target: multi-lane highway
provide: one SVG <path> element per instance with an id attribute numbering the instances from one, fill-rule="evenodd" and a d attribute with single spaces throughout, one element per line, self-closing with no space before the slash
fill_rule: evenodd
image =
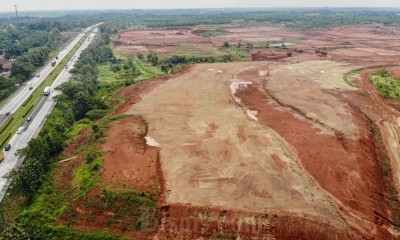
<path id="1" fill-rule="evenodd" d="M 25 122 L 23 126 L 22 125 L 23 131 L 19 134 L 14 134 L 10 140 L 11 150 L 5 152 L 4 160 L 0 164 L 0 201 L 3 199 L 10 183 L 10 179 L 3 178 L 14 169 L 19 167 L 23 163 L 23 158 L 20 158 L 14 155 L 18 150 L 24 148 L 30 140 L 38 135 L 44 124 L 47 116 L 53 109 L 56 103 L 56 101 L 52 98 L 62 92 L 55 90 L 55 88 L 68 81 L 71 77 L 69 70 L 71 70 L 75 64 L 83 50 L 87 48 L 94 38 L 98 29 L 95 28 L 78 50 L 72 58 L 70 62 L 67 63 L 68 69 L 64 68 L 51 86 L 51 94 L 48 96 L 44 96 L 40 102 L 33 111 L 31 115 L 31 122 Z M 42 82 L 35 78 L 30 80 L 28 85 L 23 88 L 15 97 L 15 101 L 21 101 L 17 103 L 15 103 L 8 101 L 0 110 L 2 113 L 3 118 L 6 111 L 16 110 L 29 96 L 30 92 L 29 88 L 29 84 L 35 84 L 35 88 Z M 77 43 L 85 34 L 80 34 L 76 39 L 63 50 L 64 51 L 63 55 L 59 54 L 59 61 L 72 49 L 74 45 L 70 45 L 74 42 Z M 40 75 L 42 80 L 45 78 L 45 74 L 48 75 L 51 70 L 44 70 L 49 66 L 46 66 L 42 71 Z M 26 96 L 22 95 L 19 95 L 25 92 Z M 23 90 L 28 90 L 29 92 L 27 93 Z M 92 28 L 88 28 L 87 31 Z"/>
<path id="2" fill-rule="evenodd" d="M 51 63 L 49 63 L 44 67 L 28 81 L 21 86 L 18 92 L 13 95 L 7 102 L 0 107 L 0 126 L 5 122 L 7 118 L 6 113 L 10 112 L 11 114 L 19 108 L 30 95 L 42 82 L 46 77 L 50 74 L 54 67 L 51 66 Z M 62 50 L 58 53 L 58 60 L 55 61 L 59 64 L 64 58 L 81 39 L 85 34 L 81 33 Z"/>

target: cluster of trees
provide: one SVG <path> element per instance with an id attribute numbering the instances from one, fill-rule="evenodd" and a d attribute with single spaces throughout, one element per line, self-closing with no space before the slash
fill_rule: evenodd
<path id="1" fill-rule="evenodd" d="M 56 27 L 49 32 L 36 32 L 29 36 L 16 43 L 10 48 L 5 51 L 5 57 L 17 57 L 11 68 L 11 76 L 17 78 L 21 82 L 27 80 L 37 68 L 41 66 L 45 63 L 48 58 L 49 53 L 53 50 L 57 49 L 64 41 L 64 39 L 60 31 Z"/>
<path id="2" fill-rule="evenodd" d="M 15 80 L 14 78 L 8 79 L 3 78 L 5 77 L 0 76 L 0 100 L 6 99 L 9 96 L 18 88 L 16 87 L 15 86 Z"/>
<path id="3" fill-rule="evenodd" d="M 120 12 L 116 18 L 117 13 L 110 13 L 106 16 L 112 23 L 120 28 L 128 29 L 142 27 L 154 28 L 177 27 L 191 27 L 201 25 L 207 25 L 230 24 L 237 21 L 247 22 L 267 22 L 296 29 L 309 29 L 322 28 L 331 26 L 369 24 L 377 23 L 382 24 L 400 24 L 400 19 L 396 10 L 388 11 L 369 9 L 335 9 L 297 9 L 265 10 L 231 10 L 209 11 L 203 10 L 173 11 L 175 10 L 158 12 L 148 11 L 144 11 L 140 13 L 134 12 Z"/>
<path id="4" fill-rule="evenodd" d="M 48 47 L 39 47 L 41 48 L 36 48 L 21 56 L 17 57 L 16 61 L 12 64 L 11 69 L 11 77 L 14 77 L 17 81 L 18 82 L 22 82 L 28 79 L 36 69 L 44 64 L 48 58 L 50 51 Z"/>
<path id="5" fill-rule="evenodd" d="M 65 108 L 66 116 L 66 123 L 69 125 L 75 121 L 88 117 L 93 119 L 103 116 L 97 114 L 102 113 L 107 109 L 107 106 L 102 99 L 96 96 L 96 93 L 99 87 L 99 83 L 97 79 L 97 64 L 103 64 L 113 60 L 113 55 L 111 49 L 107 45 L 110 41 L 109 35 L 104 33 L 95 39 L 91 46 L 83 52 L 73 71 L 75 80 L 65 84 L 62 88 L 63 92 L 62 98 L 68 103 Z"/>
<path id="6" fill-rule="evenodd" d="M 169 58 L 166 59 L 161 62 L 161 70 L 164 72 L 168 72 L 172 67 L 173 69 L 176 65 L 183 64 L 204 63 L 226 62 L 230 62 L 234 61 L 232 55 L 228 54 L 220 56 L 207 56 L 203 57 L 199 56 L 190 56 L 188 57 L 183 55 L 179 56 L 180 55 L 174 55 Z"/>
<path id="7" fill-rule="evenodd" d="M 52 128 L 46 128 L 37 138 L 30 141 L 27 147 L 20 152 L 20 155 L 25 156 L 25 162 L 19 170 L 11 174 L 14 180 L 13 183 L 14 188 L 29 196 L 36 192 L 41 185 L 41 180 L 45 173 L 49 171 L 52 161 L 52 157 L 61 152 L 63 148 L 64 141 L 66 140 L 66 132 L 75 122 L 87 117 L 93 119 L 102 117 L 106 112 L 107 106 L 100 97 L 95 96 L 99 87 L 99 83 L 97 80 L 97 71 L 96 64 L 105 63 L 111 60 L 113 56 L 111 50 L 106 46 L 109 42 L 109 36 L 106 34 L 101 34 L 82 54 L 74 69 L 74 80 L 63 85 L 63 94 L 59 96 L 58 105 L 64 114 L 62 119 L 54 120 L 55 124 Z"/>
<path id="8" fill-rule="evenodd" d="M 33 30 L 26 28 L 10 28 L 5 31 L 0 32 L 0 54 L 4 54 L 5 59 L 14 58 L 20 56 L 32 49 L 45 46 L 53 50 L 59 47 L 64 40 L 63 36 L 58 28 L 53 28 L 48 31 L 38 30 Z"/>

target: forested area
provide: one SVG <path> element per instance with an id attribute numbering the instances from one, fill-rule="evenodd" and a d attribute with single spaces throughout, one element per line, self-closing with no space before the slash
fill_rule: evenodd
<path id="1" fill-rule="evenodd" d="M 386 24 L 400 24 L 400 18 L 397 14 L 397 10 L 390 10 L 384 11 L 377 9 L 302 9 L 289 9 L 271 10 L 267 10 L 238 11 L 232 10 L 231 12 L 222 10 L 218 11 L 196 10 L 169 11 L 147 12 L 146 11 L 140 12 L 135 11 L 129 12 L 126 11 L 117 14 L 110 13 L 105 17 L 114 25 L 121 29 L 153 28 L 176 27 L 191 27 L 201 25 L 235 24 L 239 21 L 242 23 L 267 23 L 282 25 L 289 28 L 298 29 L 317 29 L 331 26 L 369 24 L 373 23 Z"/>

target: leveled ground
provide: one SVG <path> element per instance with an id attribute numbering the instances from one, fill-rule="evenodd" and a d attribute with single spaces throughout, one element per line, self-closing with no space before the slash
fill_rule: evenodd
<path id="1" fill-rule="evenodd" d="M 154 29 L 124 32 L 117 36 L 115 50 L 124 54 L 154 51 L 164 58 L 175 54 L 205 56 L 241 52 L 254 62 L 203 64 L 185 67 L 176 75 L 154 79 L 128 86 L 113 98 L 114 112 L 98 122 L 100 132 L 94 133 L 95 127 L 82 133 L 85 137 L 76 139 L 77 144 L 66 151 L 66 158 L 74 156 L 78 158 L 61 164 L 56 173 L 56 184 L 52 196 L 57 200 L 68 200 L 68 205 L 58 207 L 51 214 L 59 222 L 84 231 L 102 230 L 139 239 L 369 239 L 391 240 L 399 237 L 400 214 L 398 196 L 400 181 L 400 150 L 399 145 L 400 125 L 399 100 L 382 98 L 370 81 L 369 76 L 382 68 L 386 69 L 397 79 L 400 68 L 391 64 L 400 61 L 398 45 L 399 28 L 390 26 L 371 26 L 341 27 L 299 32 L 272 26 L 251 26 L 202 27 L 190 29 Z M 121 80 L 127 85 L 131 83 L 125 70 L 113 74 L 107 65 L 99 67 L 100 81 L 110 83 Z M 133 63 L 144 78 L 162 76 L 159 66 L 136 60 Z M 220 48 L 225 41 L 241 47 Z M 98 156 L 92 161 L 88 160 L 92 153 Z M 106 90 L 100 96 L 111 97 Z M 80 129 L 90 126 L 83 121 Z"/>
<path id="2" fill-rule="evenodd" d="M 400 28 L 395 26 L 380 26 L 376 25 L 360 26 L 344 26 L 318 30 L 300 31 L 290 30 L 280 27 L 267 25 L 233 26 L 228 25 L 216 27 L 203 27 L 179 29 L 158 29 L 129 31 L 120 33 L 114 42 L 116 51 L 124 53 L 146 53 L 150 51 L 155 51 L 162 57 L 167 57 L 173 55 L 188 55 L 205 56 L 226 54 L 227 52 L 220 48 L 225 42 L 235 45 L 240 44 L 249 46 L 252 54 L 263 51 L 267 45 L 271 48 L 280 47 L 284 44 L 288 49 L 285 53 L 291 51 L 294 57 L 304 59 L 317 59 L 322 57 L 337 60 L 346 61 L 358 65 L 370 66 L 374 65 L 395 63 L 400 56 Z M 281 59 L 286 57 L 271 56 L 270 51 L 265 51 L 266 59 L 258 55 L 257 59 L 266 60 Z M 328 51 L 328 56 L 321 56 L 313 51 L 318 47 Z M 301 48 L 301 52 L 296 51 Z"/>
<path id="3" fill-rule="evenodd" d="M 200 55 L 228 53 L 227 48 L 220 48 L 224 42 L 244 46 L 252 60 L 261 62 L 196 65 L 183 75 L 155 85 L 143 92 L 128 113 L 142 116 L 148 124 L 148 144 L 159 146 L 164 206 L 160 210 L 161 223 L 158 230 L 159 234 L 175 238 L 185 233 L 187 237 L 214 236 L 218 233 L 246 235 L 245 227 L 256 226 L 249 236 L 259 237 L 274 236 L 278 239 L 357 239 L 361 238 L 390 239 L 397 237 L 398 211 L 399 169 L 400 163 L 398 101 L 382 98 L 367 77 L 379 69 L 354 70 L 372 66 L 394 64 L 400 59 L 400 28 L 393 26 L 351 26 L 305 31 L 295 31 L 267 25 L 202 27 L 188 29 L 146 30 L 123 32 L 116 40 L 116 51 L 131 53 L 157 51 L 161 57 L 173 55 Z M 188 221 L 188 226 L 178 229 L 171 227 L 182 221 Z M 397 67 L 387 67 L 396 77 L 399 71 Z M 261 221 L 260 213 L 268 214 L 267 218 Z M 185 48 L 192 43 L 197 49 Z"/>

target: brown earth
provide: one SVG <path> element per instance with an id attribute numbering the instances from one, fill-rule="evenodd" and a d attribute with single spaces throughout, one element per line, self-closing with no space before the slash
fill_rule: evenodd
<path id="1" fill-rule="evenodd" d="M 142 115 L 150 123 L 149 133 L 160 145 L 161 165 L 166 183 L 166 202 L 172 210 L 181 205 L 174 214 L 166 213 L 165 222 L 176 224 L 185 216 L 179 211 L 187 211 L 188 204 L 204 211 L 216 214 L 222 209 L 229 213 L 242 210 L 254 217 L 258 211 L 265 212 L 269 209 L 280 209 L 278 218 L 296 218 L 296 213 L 301 212 L 303 217 L 325 222 L 330 226 L 317 239 L 328 239 L 328 229 L 333 228 L 340 238 L 375 237 L 382 239 L 393 238 L 390 232 L 392 210 L 385 197 L 387 188 L 382 177 L 382 167 L 377 160 L 377 154 L 372 131 L 373 124 L 360 110 L 351 107 L 331 92 L 340 90 L 352 92 L 357 90 L 343 83 L 342 74 L 350 69 L 332 62 L 308 62 L 308 68 L 300 64 L 298 68 L 313 71 L 304 73 L 304 77 L 308 75 L 314 77 L 301 80 L 301 73 L 296 78 L 279 76 L 280 72 L 266 63 L 252 64 L 243 63 L 198 65 L 188 73 L 163 84 L 143 96 L 130 112 Z M 238 91 L 236 97 L 246 110 L 236 112 L 227 87 L 231 86 Z M 303 200 L 308 191 L 314 191 L 313 196 L 317 196 L 324 191 L 328 192 L 310 201 L 316 204 L 308 210 Z M 276 78 L 281 88 L 275 89 L 274 96 L 268 91 L 263 90 L 263 85 L 274 81 L 272 76 Z M 291 91 L 298 94 L 290 97 L 281 79 L 286 79 L 288 85 L 295 89 L 310 89 L 310 93 Z M 285 188 L 298 185 L 309 189 L 303 193 L 298 187 L 295 199 Z M 283 227 L 278 233 L 267 233 L 283 239 L 291 235 Z M 191 214 L 190 221 L 198 221 L 203 224 L 213 224 L 211 220 L 204 220 Z M 269 140 L 260 138 L 257 132 L 273 132 Z M 203 235 L 201 227 L 199 231 L 179 230 L 198 237 Z M 298 237 L 308 232 L 302 225 L 295 231 Z M 262 153 L 269 160 L 264 163 L 250 159 L 260 159 L 257 153 Z M 265 127 L 250 130 L 255 119 Z M 343 230 L 351 232 L 352 237 L 340 235 Z M 296 106 L 281 101 L 283 95 L 283 101 L 293 100 Z M 175 96 L 166 103 L 163 96 Z M 245 178 L 247 172 L 253 172 L 250 180 Z M 176 229 L 166 235 L 176 237 Z M 247 123 L 235 120 L 248 117 Z M 279 180 L 272 180 L 270 176 L 279 176 Z M 299 86 L 295 85 L 292 80 L 302 82 Z M 340 219 L 346 219 L 344 229 Z M 246 165 L 256 166 L 248 171 Z M 180 138 L 172 138 L 171 132 Z M 332 207 L 323 206 L 325 201 Z M 259 178 L 257 169 L 262 169 Z M 288 66 L 296 70 L 297 65 Z M 306 225 L 315 230 L 311 223 Z M 240 144 L 240 151 L 234 150 Z M 168 226 L 161 229 L 168 232 Z M 274 147 L 274 143 L 279 143 L 278 148 Z M 277 149 L 287 149 L 280 153 Z M 325 199 L 320 204 L 317 199 Z M 311 173 L 311 180 L 306 176 Z M 263 82 L 267 75 L 269 80 Z M 238 222 L 245 221 L 239 217 Z M 290 177 L 291 172 L 297 174 Z M 237 133 L 231 131 L 237 128 Z M 279 175 L 273 174 L 277 170 Z"/>
<path id="2" fill-rule="evenodd" d="M 102 151 L 106 153 L 104 157 L 103 174 L 103 184 L 108 187 L 114 189 L 133 189 L 146 192 L 152 192 L 152 188 L 159 186 L 159 176 L 157 170 L 158 149 L 147 145 L 144 137 L 147 133 L 147 125 L 141 117 L 137 116 L 132 116 L 111 123 L 107 134 L 106 141 L 102 146 Z"/>
<path id="3" fill-rule="evenodd" d="M 144 239 L 154 235 L 154 239 L 215 239 L 219 237 L 251 239 L 398 239 L 400 220 L 398 194 L 400 187 L 400 102 L 382 98 L 368 79 L 368 75 L 379 69 L 366 69 L 359 75 L 349 76 L 352 86 L 343 81 L 344 74 L 359 67 L 392 64 L 400 61 L 400 28 L 393 26 L 349 26 L 307 31 L 295 31 L 267 25 L 253 26 L 220 26 L 229 34 L 211 38 L 200 37 L 197 30 L 205 28 L 128 31 L 118 35 L 116 51 L 132 53 L 154 51 L 165 55 L 194 53 L 204 55 L 220 54 L 218 48 L 223 42 L 247 44 L 251 46 L 267 42 L 289 42 L 288 49 L 256 49 L 249 51 L 255 63 L 224 63 L 195 65 L 176 75 L 129 86 L 118 94 L 123 97 L 123 103 L 117 107 L 113 114 L 129 113 L 133 116 L 111 123 L 103 148 L 105 152 L 103 176 L 104 186 L 117 189 L 134 189 L 156 194 L 149 186 L 160 185 L 157 231 L 143 232 L 130 230 L 124 233 L 120 224 L 106 226 L 110 213 L 93 212 L 81 205 L 76 206 L 78 212 L 96 216 L 94 221 L 82 221 L 74 227 L 86 230 L 106 229 L 111 232 Z M 75 169 L 82 159 L 66 164 L 66 168 Z M 387 67 L 396 76 L 400 75 L 400 67 Z M 323 48 L 327 55 L 315 53 L 317 48 Z M 93 191 L 88 197 L 94 197 L 102 193 Z"/>
<path id="4" fill-rule="evenodd" d="M 261 44 L 270 43 L 272 47 L 275 42 L 284 43 L 291 52 L 296 53 L 295 49 L 303 52 L 296 55 L 313 59 L 320 57 L 349 62 L 358 65 L 369 66 L 383 64 L 392 64 L 400 58 L 400 27 L 371 25 L 361 26 L 342 26 L 316 30 L 300 31 L 291 30 L 276 26 L 266 24 L 262 25 L 231 26 L 227 25 L 213 27 L 223 29 L 227 34 L 209 38 L 203 37 L 198 33 L 211 27 L 203 27 L 176 29 L 158 29 L 127 31 L 120 33 L 114 41 L 116 45 L 115 50 L 119 52 L 134 54 L 139 52 L 144 53 L 151 51 L 158 52 L 162 58 L 174 55 L 197 55 L 204 56 L 225 54 L 218 49 L 225 42 L 235 45 L 239 43 L 248 45 L 252 47 Z M 268 53 L 271 49 L 266 49 L 267 55 L 254 58 L 256 60 L 271 60 L 282 59 L 279 57 L 271 57 Z M 326 48 L 327 56 L 313 52 L 319 48 Z M 260 49 L 253 49 L 250 54 L 256 53 Z M 279 49 L 272 48 L 273 51 L 279 51 Z"/>
<path id="5" fill-rule="evenodd" d="M 79 158 L 63 163 L 56 173 L 55 182 L 57 191 L 61 194 L 67 194 L 66 199 L 72 203 L 67 212 L 57 222 L 63 224 L 70 224 L 73 229 L 87 232 L 90 231 L 103 230 L 118 235 L 123 235 L 139 239 L 146 239 L 152 236 L 155 229 L 136 229 L 131 227 L 137 220 L 137 216 L 143 214 L 140 209 L 134 210 L 134 214 L 116 218 L 117 214 L 124 214 L 120 211 L 126 207 L 126 202 L 120 199 L 113 202 L 110 206 L 105 208 L 105 204 L 104 199 L 106 195 L 105 191 L 110 189 L 114 192 L 132 191 L 136 192 L 141 191 L 158 199 L 161 190 L 160 185 L 158 155 L 158 148 L 146 145 L 145 137 L 147 125 L 140 116 L 130 116 L 110 123 L 106 136 L 104 138 L 105 142 L 100 149 L 106 153 L 103 157 L 103 163 L 101 184 L 93 189 L 82 198 L 74 201 L 74 195 L 79 188 L 74 181 L 75 172 L 84 164 L 84 154 L 81 150 L 87 148 L 90 143 L 87 139 L 88 131 L 81 134 L 64 152 L 65 157 L 70 157 L 72 152 Z M 158 221 L 154 217 L 147 220 L 151 221 Z"/>

